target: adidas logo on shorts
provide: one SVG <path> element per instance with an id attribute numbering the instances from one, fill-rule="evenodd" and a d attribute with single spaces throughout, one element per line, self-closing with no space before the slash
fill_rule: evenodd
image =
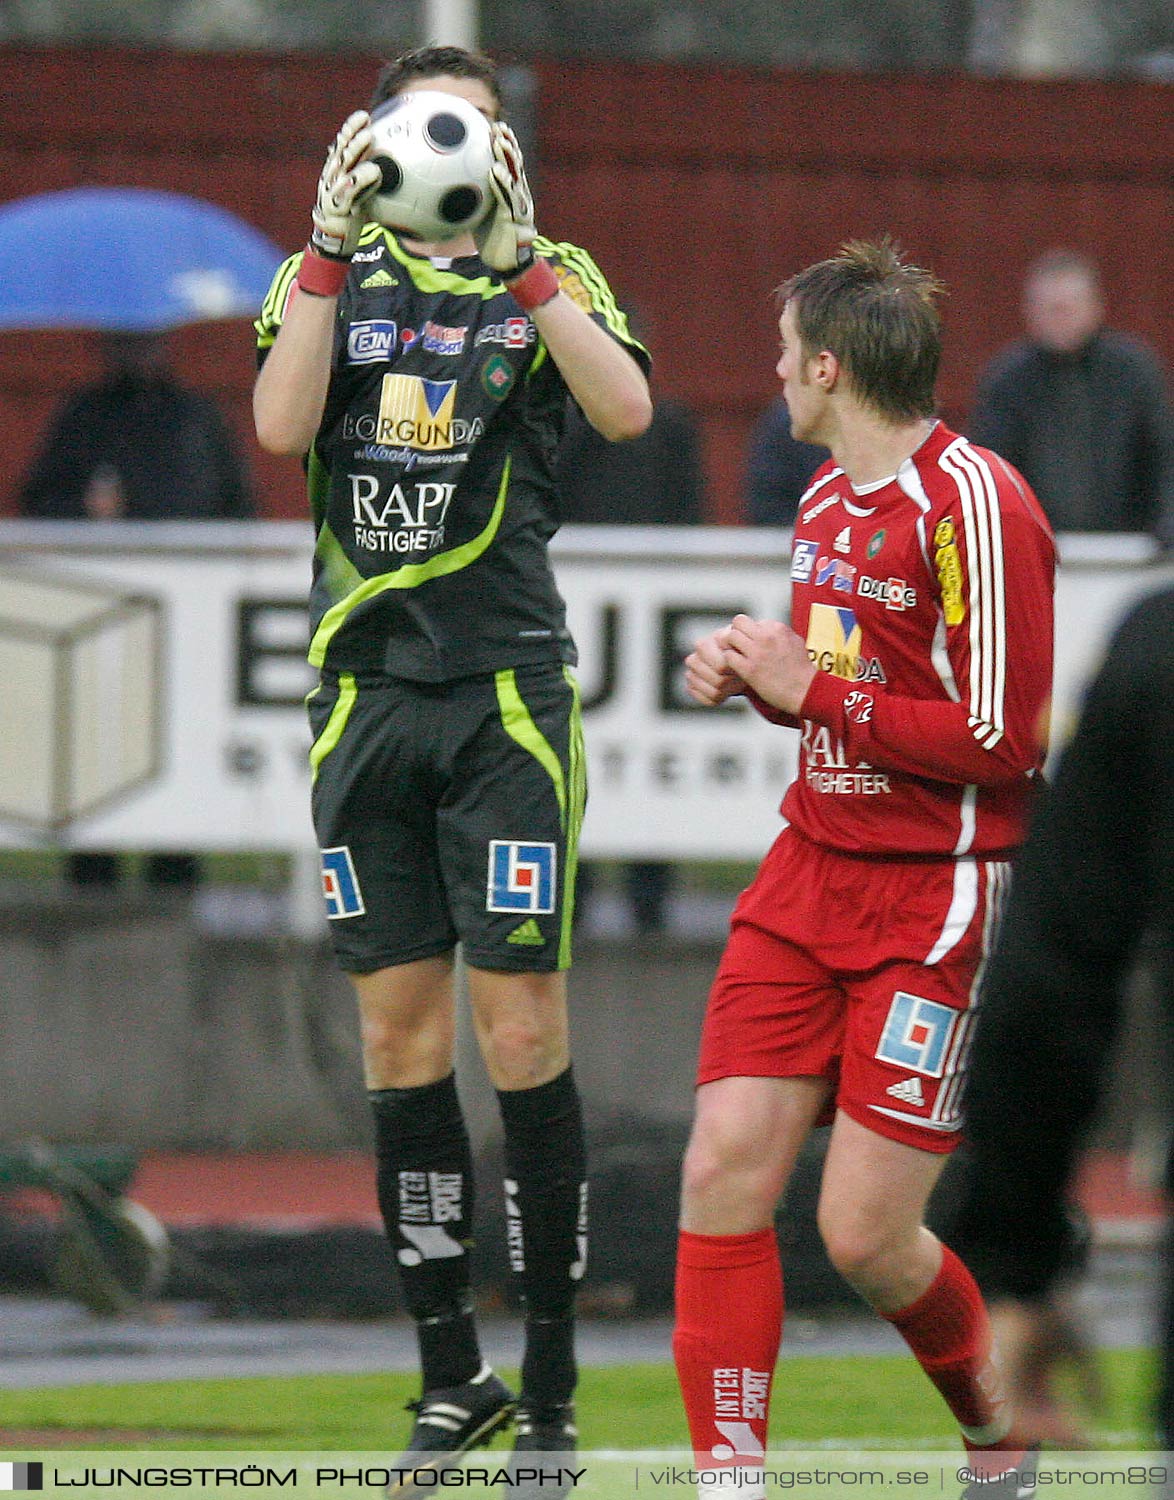
<path id="1" fill-rule="evenodd" d="M 923 1106 L 925 1101 L 920 1081 L 917 1077 L 911 1077 L 888 1087 L 885 1092 L 902 1102 L 910 1105 Z"/>
<path id="2" fill-rule="evenodd" d="M 545 940 L 537 922 L 531 918 L 521 924 L 510 933 L 506 939 L 507 943 L 528 946 L 545 946 Z"/>

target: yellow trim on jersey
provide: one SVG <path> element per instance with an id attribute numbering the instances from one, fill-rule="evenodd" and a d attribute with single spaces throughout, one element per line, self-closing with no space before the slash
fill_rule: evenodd
<path id="1" fill-rule="evenodd" d="M 556 242 L 539 235 L 534 242 L 535 253 L 554 254 L 568 270 L 577 274 L 590 295 L 593 306 L 604 318 L 611 331 L 623 342 L 631 344 L 647 352 L 644 347 L 631 331 L 627 315 L 620 307 L 608 283 L 588 252 L 569 242 Z"/>
<path id="2" fill-rule="evenodd" d="M 321 576 L 329 596 L 335 602 L 342 600 L 363 584 L 364 576 L 351 560 L 327 523 L 323 523 L 318 533 L 315 548 L 315 555 L 322 569 Z"/>
<path id="3" fill-rule="evenodd" d="M 451 574 L 469 565 L 483 555 L 496 536 L 504 512 L 512 461 L 507 457 L 492 513 L 483 530 L 469 541 L 446 552 L 438 553 L 423 563 L 407 564 L 391 573 L 367 579 L 324 613 L 312 640 L 309 653 L 310 664 L 319 667 L 323 665 L 330 643 L 355 609 L 369 600 L 388 590 L 413 588 L 431 579 Z"/>
<path id="4" fill-rule="evenodd" d="M 269 349 L 275 341 L 277 332 L 281 325 L 281 315 L 285 307 L 292 283 L 295 279 L 305 251 L 299 251 L 286 259 L 276 272 L 259 314 L 253 325 L 257 335 L 259 348 Z"/>
<path id="5" fill-rule="evenodd" d="M 422 291 L 430 293 L 449 293 L 466 296 L 478 294 L 484 302 L 501 294 L 504 289 L 503 284 L 486 275 L 470 278 L 453 271 L 438 268 L 427 259 L 411 254 L 401 246 L 393 233 L 379 226 L 379 231 L 384 237 L 391 255 L 408 273 L 414 284 Z"/>
<path id="6" fill-rule="evenodd" d="M 433 266 L 429 260 L 409 253 L 400 244 L 393 232 L 378 224 L 368 224 L 360 235 L 359 246 L 365 247 L 382 238 L 393 258 L 408 272 L 414 284 L 423 292 L 479 295 L 484 302 L 508 290 L 503 280 L 487 275 L 471 278 Z M 595 262 L 586 251 L 569 242 L 556 242 L 540 234 L 533 243 L 534 253 L 558 258 L 561 264 L 579 277 L 590 296 L 592 304 L 618 339 L 638 348 L 647 355 L 647 350 L 631 331 L 629 321 Z M 271 347 L 304 251 L 299 251 L 286 259 L 276 274 L 254 326 L 260 348 Z M 540 342 L 536 364 L 544 357 L 544 347 Z"/>

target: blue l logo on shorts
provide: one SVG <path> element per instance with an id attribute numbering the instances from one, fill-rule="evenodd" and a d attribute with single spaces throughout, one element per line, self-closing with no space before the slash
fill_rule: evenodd
<path id="1" fill-rule="evenodd" d="M 898 990 L 895 994 L 876 1052 L 877 1059 L 933 1077 L 942 1077 L 947 1049 L 959 1013 L 946 1005 Z"/>
<path id="2" fill-rule="evenodd" d="M 555 845 L 551 843 L 527 843 L 494 840 L 490 842 L 487 905 L 488 911 L 548 914 L 555 910 Z"/>
<path id="3" fill-rule="evenodd" d="M 365 907 L 350 851 L 348 846 L 339 846 L 321 850 L 323 892 L 326 904 L 328 919 L 333 920 L 365 914 Z"/>

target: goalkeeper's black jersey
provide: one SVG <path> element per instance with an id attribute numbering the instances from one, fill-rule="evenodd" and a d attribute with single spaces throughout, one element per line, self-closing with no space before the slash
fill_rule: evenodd
<path id="1" fill-rule="evenodd" d="M 552 474 L 566 407 L 567 387 L 534 326 L 499 280 L 476 256 L 440 263 L 409 253 L 392 232 L 371 224 L 364 231 L 338 306 L 331 379 L 323 419 L 306 465 L 316 541 L 311 604 L 311 663 L 328 670 L 373 673 L 433 682 L 546 660 L 574 662 L 575 654 L 546 549 L 559 520 Z M 534 249 L 553 264 L 564 290 L 647 368 L 647 358 L 599 271 L 582 249 L 539 239 Z M 256 324 L 261 359 L 276 337 L 301 260 L 300 252 L 280 267 Z"/>

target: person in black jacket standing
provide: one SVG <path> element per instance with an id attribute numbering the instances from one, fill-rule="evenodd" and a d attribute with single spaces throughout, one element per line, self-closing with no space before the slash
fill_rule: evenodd
<path id="1" fill-rule="evenodd" d="M 1064 1200 L 1074 1164 L 1109 1082 L 1108 1063 L 1123 1013 L 1123 982 L 1143 940 L 1153 945 L 1164 1015 L 1174 1021 L 1174 586 L 1145 598 L 1129 612 L 1088 692 L 1081 719 L 1018 862 L 1001 933 L 984 981 L 966 1095 L 967 1134 L 972 1153 L 954 1212 L 953 1236 L 992 1302 L 1001 1305 L 998 1319 L 1004 1366 L 1019 1395 L 1020 1421 L 1034 1420 L 1039 1438 L 1068 1443 L 1079 1434 L 1053 1388 L 1056 1370 L 1081 1342 L 1065 1311 L 1061 1290 L 1074 1261 L 1076 1233 Z M 1162 1369 L 1157 1406 L 1158 1436 L 1164 1449 L 1174 1448 L 1174 1251 L 1168 1248 Z"/>
<path id="2" fill-rule="evenodd" d="M 1027 337 L 998 354 L 982 376 L 968 431 L 972 442 L 993 449 L 1019 469 L 1036 492 L 1055 531 L 1154 532 L 1166 546 L 1174 540 L 1174 425 L 1163 371 L 1155 352 L 1139 339 L 1104 326 L 1105 301 L 1096 264 L 1077 252 L 1053 249 L 1030 266 L 1023 290 Z"/>
<path id="3" fill-rule="evenodd" d="M 166 338 L 161 334 L 106 332 L 98 339 L 103 371 L 95 381 L 69 394 L 58 408 L 18 495 L 21 514 L 38 519 L 148 520 L 152 521 L 250 519 L 256 510 L 247 463 L 230 426 L 213 398 L 182 383 L 169 366 Z"/>
<path id="4" fill-rule="evenodd" d="M 828 458 L 828 450 L 821 445 L 801 442 L 792 436 L 790 415 L 785 400 L 777 396 L 759 417 L 752 431 L 747 454 L 745 484 L 745 509 L 747 523 L 757 526 L 793 526 L 801 499 L 816 471 Z"/>
<path id="5" fill-rule="evenodd" d="M 18 491 L 18 511 L 30 519 L 58 521 L 191 521 L 248 520 L 257 512 L 248 462 L 226 417 L 213 396 L 189 386 L 171 369 L 167 336 L 154 332 L 106 331 L 96 336 L 101 374 L 62 398 Z M 73 887 L 105 891 L 118 885 L 124 872 L 117 851 L 75 850 L 65 856 L 65 874 Z M 188 851 L 158 850 L 146 855 L 143 875 L 149 887 L 191 890 L 202 878 L 200 857 Z"/>

